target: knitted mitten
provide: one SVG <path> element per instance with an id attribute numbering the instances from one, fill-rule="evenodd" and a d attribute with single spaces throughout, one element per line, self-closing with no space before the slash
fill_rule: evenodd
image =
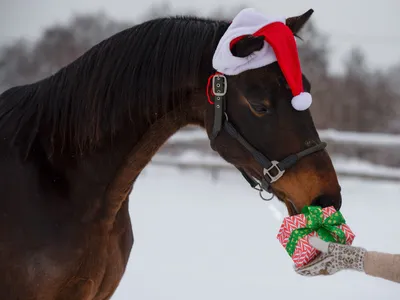
<path id="1" fill-rule="evenodd" d="M 308 264 L 300 268 L 295 268 L 296 273 L 306 276 L 327 275 L 331 275 L 345 269 L 350 270 L 354 270 L 362 272 L 364 271 L 364 258 L 366 251 L 364 248 L 356 247 L 353 246 L 326 242 L 316 237 L 310 237 L 309 241 L 312 246 L 322 252 L 319 256 Z"/>

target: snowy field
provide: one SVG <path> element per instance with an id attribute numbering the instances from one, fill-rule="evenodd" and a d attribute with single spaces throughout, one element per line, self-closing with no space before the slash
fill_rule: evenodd
<path id="1" fill-rule="evenodd" d="M 287 213 L 283 205 L 275 199 L 265 203 L 238 173 L 226 171 L 217 182 L 212 182 L 210 175 L 201 171 L 182 171 L 172 168 L 165 168 L 149 165 L 136 183 L 130 198 L 130 209 L 135 241 L 127 271 L 113 299 L 118 300 L 226 300 L 304 299 L 311 300 L 361 299 L 366 300 L 400 300 L 400 285 L 351 271 L 338 273 L 330 277 L 308 278 L 302 277 L 293 272 L 290 258 L 276 238 L 282 219 Z M 400 253 L 400 184 L 385 182 L 340 178 L 343 191 L 344 203 L 341 211 L 356 235 L 354 244 L 373 250 Z"/>

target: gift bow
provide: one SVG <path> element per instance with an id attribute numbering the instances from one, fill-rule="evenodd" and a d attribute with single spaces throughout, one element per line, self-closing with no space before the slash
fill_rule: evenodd
<path id="1" fill-rule="evenodd" d="M 337 242 L 343 244 L 346 242 L 346 237 L 344 231 L 337 227 L 335 227 L 346 223 L 344 218 L 342 214 L 338 211 L 337 211 L 328 217 L 324 219 L 323 211 L 321 207 L 315 206 L 305 206 L 302 211 L 306 218 L 306 227 L 300 228 L 293 230 L 290 236 L 287 244 L 286 249 L 291 257 L 295 251 L 296 246 L 299 240 L 304 237 L 315 231 L 321 239 L 327 242 Z"/>

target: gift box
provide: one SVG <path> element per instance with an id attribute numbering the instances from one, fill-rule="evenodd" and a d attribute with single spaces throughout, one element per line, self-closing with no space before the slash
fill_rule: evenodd
<path id="1" fill-rule="evenodd" d="M 302 214 L 286 217 L 283 221 L 278 234 L 277 238 L 292 259 L 296 267 L 302 267 L 317 257 L 320 252 L 309 244 L 309 236 L 317 236 L 323 240 L 329 242 L 333 242 L 352 245 L 355 235 L 347 224 L 343 216 L 340 211 L 336 211 L 334 207 L 323 208 L 316 206 L 307 206 L 302 209 Z"/>

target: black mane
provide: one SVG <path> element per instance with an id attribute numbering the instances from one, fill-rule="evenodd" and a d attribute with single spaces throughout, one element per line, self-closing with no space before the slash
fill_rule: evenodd
<path id="1" fill-rule="evenodd" d="M 14 139 L 22 138 L 26 140 L 27 152 L 39 132 L 48 132 L 47 139 L 52 142 L 56 141 L 62 145 L 66 144 L 78 151 L 85 151 L 107 135 L 111 135 L 126 122 L 127 115 L 135 126 L 142 126 L 138 122 L 139 115 L 145 115 L 148 123 L 154 121 L 156 115 L 164 113 L 181 104 L 192 91 L 206 84 L 200 81 L 200 75 L 206 76 L 212 73 L 211 56 L 220 38 L 228 26 L 228 22 L 211 20 L 194 17 L 172 17 L 152 20 L 122 31 L 96 45 L 79 58 L 53 75 L 35 83 L 12 88 L 0 95 L 0 125 L 3 130 L 6 125 L 13 126 Z"/>

